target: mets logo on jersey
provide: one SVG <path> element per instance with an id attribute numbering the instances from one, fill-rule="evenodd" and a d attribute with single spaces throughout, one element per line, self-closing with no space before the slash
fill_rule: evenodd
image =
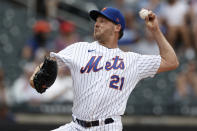
<path id="1" fill-rule="evenodd" d="M 115 70 L 119 69 L 123 70 L 125 67 L 123 59 L 122 59 L 118 56 L 114 56 L 116 57 L 112 58 L 112 62 L 107 61 L 105 64 L 105 66 L 98 67 L 100 60 L 101 62 L 102 56 L 92 56 L 86 65 L 80 69 L 80 71 L 82 74 L 85 73 L 90 73 L 91 71 L 96 72 L 101 71 L 99 70 L 106 69 L 104 70 L 109 71 L 113 69 Z M 117 75 L 113 75 L 110 77 L 109 88 L 114 88 L 112 89 L 120 90 L 120 92 L 123 88 L 125 77 L 123 76 Z"/>
<path id="2" fill-rule="evenodd" d="M 106 69 L 104 70 L 108 71 L 112 69 L 116 70 L 118 69 L 122 69 L 122 71 L 125 67 L 123 59 L 119 58 L 119 56 L 114 56 L 116 57 L 112 58 L 113 62 L 114 63 L 112 63 L 108 61 L 106 62 L 105 67 L 98 67 L 98 65 L 100 61 L 102 58 L 102 56 L 92 56 L 86 65 L 86 66 L 81 68 L 80 71 L 82 73 L 88 73 L 92 70 L 94 72 L 101 71 L 99 70 Z"/>

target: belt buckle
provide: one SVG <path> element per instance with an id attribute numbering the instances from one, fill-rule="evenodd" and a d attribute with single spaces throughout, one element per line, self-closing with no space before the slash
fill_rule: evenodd
<path id="1" fill-rule="evenodd" d="M 86 124 L 88 128 L 92 127 L 92 125 L 93 127 L 92 122 L 88 121 Z"/>
<path id="2" fill-rule="evenodd" d="M 92 127 L 92 122 L 87 122 L 89 123 L 88 126 L 91 127 Z M 90 124 L 90 125 L 89 126 L 89 124 Z"/>

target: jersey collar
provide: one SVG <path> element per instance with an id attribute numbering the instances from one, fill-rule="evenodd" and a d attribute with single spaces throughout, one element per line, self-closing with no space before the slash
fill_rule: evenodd
<path id="1" fill-rule="evenodd" d="M 107 52 L 113 52 L 122 51 L 118 48 L 108 48 L 102 45 L 97 41 L 95 41 L 96 46 L 101 50 Z"/>

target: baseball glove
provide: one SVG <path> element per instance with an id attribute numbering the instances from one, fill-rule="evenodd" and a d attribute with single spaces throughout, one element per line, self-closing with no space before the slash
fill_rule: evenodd
<path id="1" fill-rule="evenodd" d="M 38 68 L 37 70 L 36 68 L 36 73 L 32 76 L 31 85 L 35 88 L 37 92 L 41 93 L 45 92 L 47 88 L 49 88 L 55 81 L 57 76 L 58 66 L 57 68 L 57 63 L 56 61 L 51 59 L 50 57 L 46 57 L 43 63 L 44 64 L 41 64 Z"/>

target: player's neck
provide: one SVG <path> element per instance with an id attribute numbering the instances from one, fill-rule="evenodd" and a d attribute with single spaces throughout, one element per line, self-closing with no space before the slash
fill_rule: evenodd
<path id="1" fill-rule="evenodd" d="M 112 41 L 98 41 L 99 43 L 100 44 L 106 47 L 107 48 L 111 49 L 116 48 L 118 48 L 118 41 L 116 40 Z"/>

